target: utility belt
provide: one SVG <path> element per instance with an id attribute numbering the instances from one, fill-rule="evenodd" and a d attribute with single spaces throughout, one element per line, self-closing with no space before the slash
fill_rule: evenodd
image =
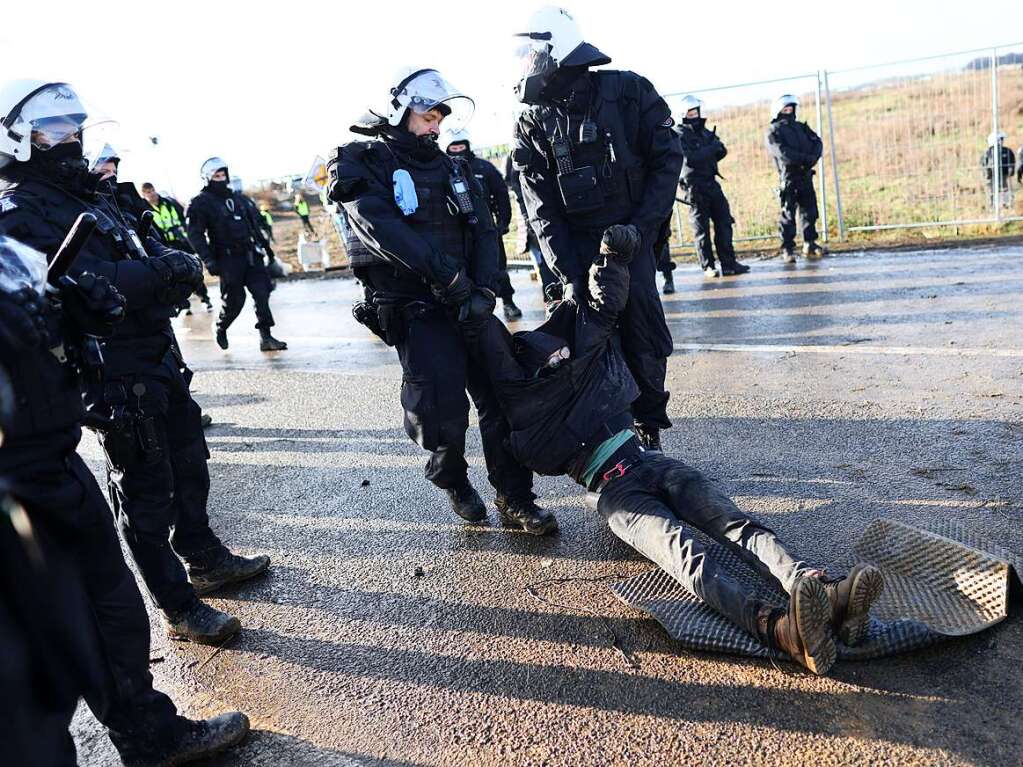
<path id="1" fill-rule="evenodd" d="M 406 325 L 412 320 L 430 317 L 439 317 L 446 314 L 447 308 L 441 304 L 403 297 L 399 297 L 380 292 L 367 291 L 366 298 L 354 304 L 352 311 L 354 319 L 372 332 L 389 346 L 395 346 L 404 339 Z"/>
<path id="2" fill-rule="evenodd" d="M 124 382 L 105 383 L 102 388 L 103 409 L 92 407 L 87 410 L 83 425 L 103 435 L 104 444 L 114 456 L 125 456 L 129 451 L 140 457 L 144 463 L 150 465 L 160 463 L 166 456 L 158 433 L 155 416 L 146 415 L 141 399 L 147 394 L 147 386 L 138 380 L 129 390 Z"/>

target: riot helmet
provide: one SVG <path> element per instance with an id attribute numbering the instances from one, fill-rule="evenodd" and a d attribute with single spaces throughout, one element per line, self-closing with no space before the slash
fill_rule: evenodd
<path id="1" fill-rule="evenodd" d="M 435 69 L 415 69 L 407 67 L 399 71 L 390 90 L 388 105 L 384 116 L 391 127 L 399 126 L 410 110 L 423 115 L 433 109 L 438 110 L 452 128 L 461 127 L 471 119 L 475 105 L 472 99 L 455 88 Z"/>
<path id="2" fill-rule="evenodd" d="M 697 121 L 702 119 L 702 110 L 703 102 L 698 98 L 690 94 L 683 97 L 680 104 L 679 114 L 679 118 L 678 122 L 685 124 L 693 124 Z M 689 113 L 696 109 L 697 114 L 691 118 Z"/>
<path id="3" fill-rule="evenodd" d="M 988 137 L 988 146 L 994 146 L 1002 143 L 1006 140 L 1007 136 L 1004 132 L 1000 131 L 993 131 Z"/>
<path id="4" fill-rule="evenodd" d="M 457 129 L 453 130 L 446 130 L 443 136 L 441 144 L 444 148 L 447 154 L 462 156 L 468 155 L 471 151 L 471 145 L 469 133 L 463 129 Z M 451 147 L 455 147 L 454 151 Z"/>
<path id="5" fill-rule="evenodd" d="M 213 156 L 206 160 L 202 165 L 200 171 L 200 175 L 203 181 L 208 184 L 213 180 L 213 177 L 218 171 L 223 170 L 229 179 L 228 164 L 221 158 L 217 156 Z"/>
<path id="6" fill-rule="evenodd" d="M 789 94 L 784 94 L 775 99 L 772 103 L 771 110 L 772 119 L 778 118 L 781 114 L 783 109 L 788 106 L 792 106 L 792 118 L 794 119 L 799 102 L 796 96 Z"/>
<path id="7" fill-rule="evenodd" d="M 526 38 L 514 51 L 520 65 L 520 78 L 515 88 L 516 94 L 521 102 L 529 104 L 541 103 L 552 77 L 559 69 L 572 68 L 583 69 L 610 63 L 611 59 L 592 45 L 583 40 L 579 27 L 573 16 L 564 9 L 553 6 L 543 6 L 532 15 L 526 25 L 526 31 L 514 33 L 515 38 Z"/>

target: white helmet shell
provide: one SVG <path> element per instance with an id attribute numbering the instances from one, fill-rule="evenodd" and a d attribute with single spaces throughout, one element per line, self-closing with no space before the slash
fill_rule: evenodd
<path id="1" fill-rule="evenodd" d="M 32 133 L 41 134 L 41 143 L 36 144 L 37 149 L 44 150 L 61 142 L 71 134 L 81 131 L 85 124 L 88 114 L 74 90 L 65 83 L 33 79 L 19 79 L 8 81 L 0 86 L 0 167 L 12 161 L 26 162 L 30 159 L 33 146 Z"/>
<path id="2" fill-rule="evenodd" d="M 460 143 L 470 144 L 470 136 L 467 130 L 460 128 L 452 130 L 446 130 L 443 134 L 441 145 L 446 151 L 451 144 Z"/>
<path id="3" fill-rule="evenodd" d="M 1000 131 L 996 131 L 991 133 L 988 137 L 988 145 L 993 146 L 999 142 L 1004 142 L 1008 136 L 1004 132 Z"/>
<path id="4" fill-rule="evenodd" d="M 200 175 L 203 181 L 208 183 L 217 171 L 223 169 L 227 169 L 228 165 L 222 158 L 215 156 L 206 160 L 202 165 L 200 171 Z"/>
<path id="5" fill-rule="evenodd" d="M 679 119 L 685 118 L 688 112 L 694 109 L 701 110 L 701 117 L 702 113 L 703 102 L 698 98 L 690 94 L 688 94 L 681 99 L 679 111 Z"/>
<path id="6" fill-rule="evenodd" d="M 771 109 L 771 113 L 772 119 L 778 115 L 785 107 L 790 105 L 798 108 L 799 101 L 797 97 L 791 94 L 785 94 L 778 97 L 772 102 Z"/>
<path id="7" fill-rule="evenodd" d="M 386 111 L 387 122 L 392 126 L 398 126 L 409 109 L 421 114 L 436 108 L 447 109 L 449 114 L 445 118 L 449 126 L 458 127 L 466 124 L 471 117 L 475 106 L 473 100 L 456 89 L 435 69 L 406 67 L 400 69 L 394 78 Z"/>
<path id="8" fill-rule="evenodd" d="M 528 38 L 536 45 L 551 45 L 550 54 L 557 62 L 562 62 L 577 48 L 584 42 L 578 23 L 566 9 L 555 6 L 543 6 L 531 15 L 527 23 L 525 32 L 520 35 Z"/>

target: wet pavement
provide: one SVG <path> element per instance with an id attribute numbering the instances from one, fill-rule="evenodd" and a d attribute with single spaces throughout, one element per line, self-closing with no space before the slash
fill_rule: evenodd
<path id="1" fill-rule="evenodd" d="M 335 279 L 283 283 L 273 296 L 277 335 L 292 346 L 283 354 L 261 355 L 250 305 L 232 330 L 227 353 L 211 341 L 211 315 L 201 311 L 175 322 L 184 353 L 196 371 L 195 397 L 216 422 L 208 432 L 213 527 L 237 551 L 270 553 L 275 565 L 266 579 L 222 592 L 211 604 L 240 616 L 245 630 L 220 650 L 166 641 L 154 615 L 153 674 L 191 717 L 243 708 L 257 731 L 216 765 L 660 765 L 670 763 L 739 764 L 1021 764 L 1023 743 L 1017 712 L 1023 708 L 1023 624 L 1019 614 L 986 633 L 899 658 L 839 665 L 823 680 L 766 661 L 681 651 L 657 624 L 616 601 L 606 582 L 651 567 L 609 533 L 567 478 L 538 478 L 537 494 L 560 518 L 561 535 L 543 541 L 488 525 L 462 525 L 422 475 L 424 456 L 403 434 L 398 401 L 400 371 L 392 352 L 354 323 L 349 308 L 359 292 L 353 280 Z M 710 281 L 689 264 L 675 272 L 679 292 L 664 299 L 677 350 L 668 363 L 673 429 L 665 434 L 665 449 L 718 479 L 744 510 L 762 516 L 804 557 L 825 562 L 841 557 L 871 519 L 887 516 L 913 523 L 949 516 L 1007 546 L 1023 551 L 1023 247 L 843 255 L 789 268 L 775 261 L 755 262 L 749 276 Z M 86 710 L 74 723 L 82 765 L 117 765 L 112 747 Z M 513 273 L 526 328 L 542 320 L 539 290 L 524 271 Z M 477 488 L 487 488 L 477 431 L 470 429 L 470 471 Z M 98 471 L 102 454 L 89 439 L 83 453 Z M 639 661 L 632 669 L 612 645 L 616 640 Z"/>

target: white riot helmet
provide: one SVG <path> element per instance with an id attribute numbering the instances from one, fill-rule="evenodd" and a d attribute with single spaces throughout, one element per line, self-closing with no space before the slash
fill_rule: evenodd
<path id="1" fill-rule="evenodd" d="M 96 171 L 99 167 L 108 162 L 120 163 L 121 159 L 120 153 L 116 150 L 108 143 L 103 143 L 101 147 L 91 150 L 86 150 L 86 156 L 89 161 L 89 167 L 90 171 Z"/>
<path id="2" fill-rule="evenodd" d="M 13 161 L 26 162 L 30 159 L 33 151 L 46 151 L 60 144 L 73 135 L 81 133 L 87 125 L 96 124 L 74 89 L 66 83 L 26 79 L 8 81 L 0 86 L 0 168 Z"/>
<path id="3" fill-rule="evenodd" d="M 472 99 L 456 89 L 435 69 L 415 69 L 407 67 L 399 71 L 394 80 L 395 84 L 390 90 L 386 116 L 388 124 L 395 127 L 400 125 L 408 109 L 420 114 L 436 109 L 445 115 L 445 123 L 453 128 L 465 125 L 472 116 L 475 105 Z"/>
<path id="4" fill-rule="evenodd" d="M 702 118 L 702 112 L 703 102 L 698 98 L 690 94 L 683 97 L 680 103 L 678 122 L 682 122 L 686 119 L 689 112 L 694 109 L 698 110 L 698 118 Z"/>
<path id="5" fill-rule="evenodd" d="M 236 176 L 231 176 L 229 180 L 229 186 L 231 190 L 238 193 L 242 193 L 244 188 L 243 181 L 240 177 Z"/>
<path id="6" fill-rule="evenodd" d="M 459 154 L 464 154 L 468 152 L 471 145 L 469 132 L 464 129 L 459 128 L 454 130 L 446 130 L 443 135 L 441 142 L 441 146 L 447 151 L 451 145 L 460 143 L 465 145 L 465 150 Z"/>
<path id="7" fill-rule="evenodd" d="M 988 138 L 988 145 L 993 146 L 1006 140 L 1007 136 L 1004 132 L 999 131 L 995 131 L 990 134 Z"/>
<path id="8" fill-rule="evenodd" d="M 521 102 L 529 104 L 541 103 L 543 91 L 553 73 L 560 67 L 573 66 L 588 67 L 610 63 L 611 59 L 592 45 L 584 41 L 579 27 L 573 16 L 564 9 L 554 6 L 543 6 L 528 19 L 525 31 L 515 33 L 515 37 L 527 39 L 516 48 L 516 56 L 521 65 L 520 79 L 515 88 L 516 94 Z"/>
<path id="9" fill-rule="evenodd" d="M 785 94 L 778 97 L 772 102 L 771 111 L 772 119 L 776 118 L 786 106 L 798 107 L 799 102 L 796 96 L 789 94 Z"/>
<path id="10" fill-rule="evenodd" d="M 208 184 L 212 180 L 212 176 L 219 170 L 224 170 L 226 174 L 228 170 L 227 163 L 221 157 L 214 156 L 206 160 L 202 165 L 200 171 L 200 175 L 203 181 Z"/>

